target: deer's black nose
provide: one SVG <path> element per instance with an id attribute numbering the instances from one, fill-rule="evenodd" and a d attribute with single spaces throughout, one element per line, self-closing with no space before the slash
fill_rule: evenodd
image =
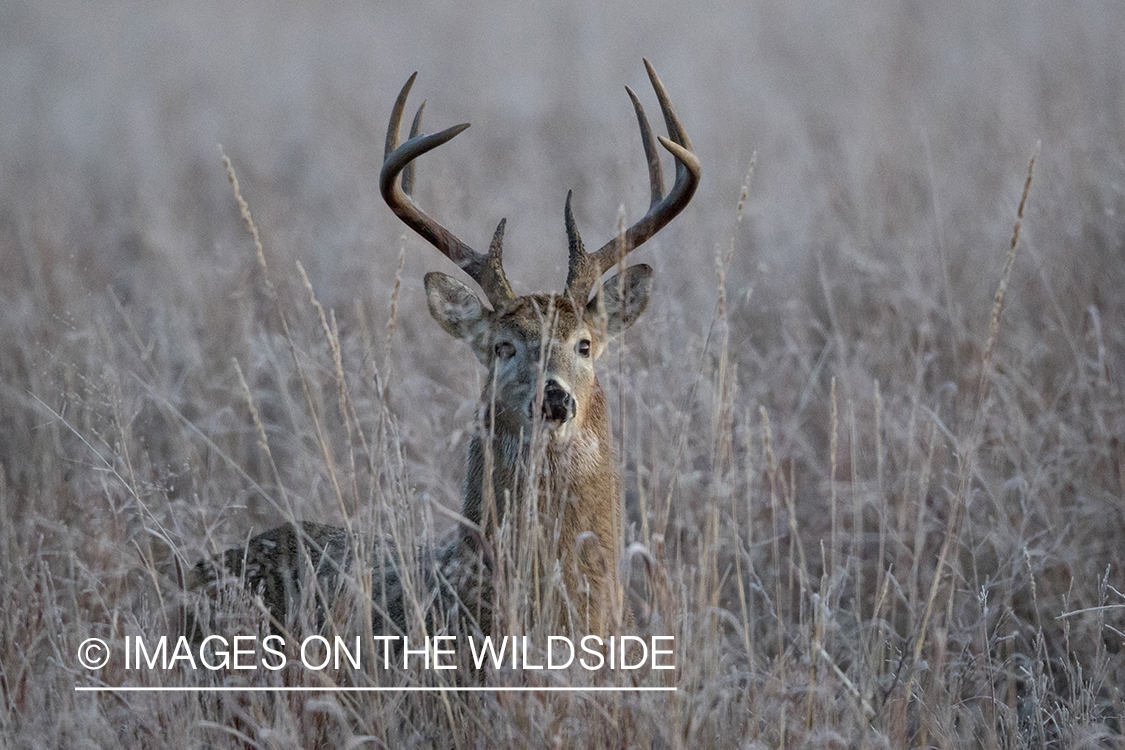
<path id="1" fill-rule="evenodd" d="M 546 421 L 559 422 L 564 422 L 575 415 L 575 405 L 574 400 L 568 391 L 555 381 L 551 380 L 547 382 L 544 389 L 543 406 L 543 416 Z"/>

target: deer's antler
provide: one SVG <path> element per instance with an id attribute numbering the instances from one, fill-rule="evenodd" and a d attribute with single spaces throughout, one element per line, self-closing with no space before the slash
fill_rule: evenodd
<path id="1" fill-rule="evenodd" d="M 497 308 L 517 299 L 507 279 L 502 266 L 502 245 L 505 221 L 501 220 L 495 232 L 487 254 L 476 252 L 428 215 L 413 201 L 412 194 L 415 159 L 449 141 L 469 127 L 468 123 L 457 125 L 434 134 L 424 135 L 420 133 L 422 113 L 426 102 L 419 107 L 412 124 L 409 139 L 400 145 L 398 141 L 400 124 L 408 95 L 417 75 L 415 71 L 402 88 L 394 105 L 387 131 L 384 162 L 380 176 L 380 191 L 387 204 L 400 219 L 460 267 L 481 286 L 490 303 Z"/>
<path id="2" fill-rule="evenodd" d="M 650 62 L 645 58 L 644 64 L 658 99 L 669 135 L 655 139 L 643 108 L 634 92 L 626 86 L 636 112 L 648 167 L 651 193 L 650 207 L 645 215 L 622 235 L 608 242 L 594 253 L 586 253 L 572 214 L 568 192 L 565 214 L 570 256 L 566 290 L 577 303 L 585 303 L 601 275 L 631 251 L 645 242 L 671 221 L 690 201 L 698 187 L 701 171 L 700 164 L 687 136 L 673 109 L 666 91 Z M 676 159 L 676 176 L 674 184 L 667 196 L 663 195 L 663 179 L 656 140 Z"/>

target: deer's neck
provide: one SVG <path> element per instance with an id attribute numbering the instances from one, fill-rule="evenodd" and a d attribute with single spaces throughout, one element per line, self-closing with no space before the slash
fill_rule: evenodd
<path id="1" fill-rule="evenodd" d="M 618 615 L 618 565 L 622 515 L 617 466 L 603 392 L 599 388 L 563 438 L 547 433 L 531 436 L 496 430 L 495 425 L 479 426 L 471 440 L 463 516 L 480 527 L 485 538 L 492 538 L 508 512 L 519 513 L 530 502 L 535 503 L 539 532 L 549 538 L 544 548 L 555 550 L 570 599 L 575 602 L 580 622 L 575 626 L 587 632 L 605 632 L 610 622 Z M 476 548 L 481 537 L 466 529 L 461 535 L 464 542 Z"/>

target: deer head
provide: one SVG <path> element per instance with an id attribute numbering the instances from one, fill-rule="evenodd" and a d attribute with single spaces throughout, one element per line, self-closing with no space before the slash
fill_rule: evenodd
<path id="1" fill-rule="evenodd" d="M 389 124 L 380 187 L 384 199 L 397 216 L 466 272 L 482 289 L 490 308 L 469 286 L 443 273 L 431 272 L 424 278 L 430 312 L 446 332 L 469 343 L 476 357 L 488 368 L 490 378 L 486 391 L 495 406 L 496 429 L 517 431 L 539 420 L 560 438 L 569 437 L 576 425 L 589 424 L 592 417 L 603 418 L 604 402 L 592 365 L 603 352 L 608 339 L 631 325 L 647 306 L 653 270 L 644 264 L 627 268 L 606 281 L 592 301 L 590 295 L 602 275 L 672 220 L 688 204 L 699 182 L 700 164 L 651 63 L 644 61 L 663 114 L 669 135 L 655 140 L 643 108 L 633 91 L 626 87 L 637 115 L 650 178 L 651 205 L 642 219 L 593 253 L 586 252 L 571 210 L 571 197 L 568 192 L 564 215 L 569 247 L 569 267 L 564 293 L 515 296 L 501 264 L 505 219 L 498 224 L 487 254 L 476 252 L 420 209 L 412 197 L 414 159 L 461 134 L 469 125 L 464 123 L 430 135 L 420 134 L 423 103 L 413 120 L 409 140 L 398 144 L 399 128 L 406 100 L 417 74 L 411 76 L 398 95 Z M 676 159 L 676 178 L 671 191 L 666 197 L 656 140 Z"/>

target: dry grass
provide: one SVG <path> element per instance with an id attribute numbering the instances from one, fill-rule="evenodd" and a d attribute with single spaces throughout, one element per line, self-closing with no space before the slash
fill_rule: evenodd
<path id="1" fill-rule="evenodd" d="M 109 0 L 81 13 L 61 2 L 0 6 L 0 263 L 0 744 L 22 747 L 1092 747 L 1125 748 L 1125 104 L 1124 5 L 1111 0 L 990 6 L 972 3 L 808 2 L 619 8 L 486 3 L 448 14 L 427 6 L 191 4 L 160 9 Z M 176 570 L 287 519 L 318 520 L 396 535 L 406 558 L 453 526 L 480 372 L 468 351 L 448 340 L 425 312 L 420 275 L 447 262 L 401 227 L 376 197 L 382 126 L 401 82 L 416 68 L 431 128 L 472 120 L 474 128 L 419 165 L 419 199 L 469 243 L 483 245 L 500 215 L 509 215 L 506 261 L 518 292 L 561 286 L 566 261 L 561 202 L 570 187 L 587 243 L 611 236 L 622 203 L 628 216 L 646 203 L 643 161 L 623 83 L 643 90 L 642 54 L 654 59 L 705 167 L 694 204 L 637 257 L 658 270 L 653 306 L 604 362 L 627 501 L 631 588 L 641 632 L 677 636 L 676 694 L 75 694 L 78 685 L 311 684 L 322 678 L 298 672 L 206 675 L 80 668 L 74 655 L 86 637 L 175 634 L 185 614 Z M 503 604 L 511 626 L 549 600 L 514 559 Z M 237 592 L 216 605 L 226 629 L 265 634 L 264 615 Z M 262 234 L 256 251 L 220 162 L 221 141 Z M 414 684 L 431 676 L 383 672 L 323 675 L 324 684 Z M 370 609 L 358 604 L 331 621 L 343 633 L 370 629 Z M 378 581 L 359 577 L 356 602 L 378 598 Z M 1043 145 L 1028 192 L 1026 165 L 1039 138 Z"/>

